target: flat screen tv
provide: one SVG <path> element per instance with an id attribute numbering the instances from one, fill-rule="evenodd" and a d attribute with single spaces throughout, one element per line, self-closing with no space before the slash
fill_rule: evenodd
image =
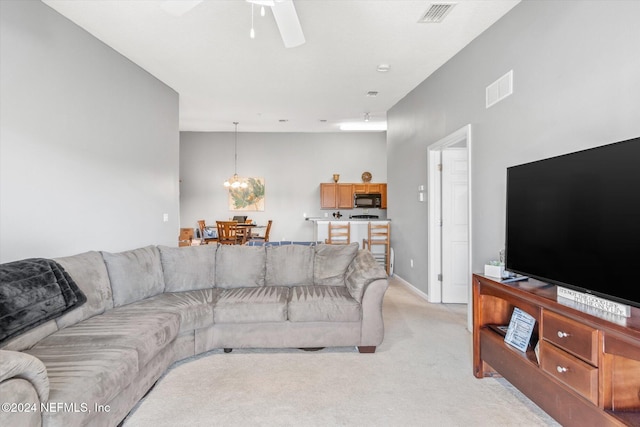
<path id="1" fill-rule="evenodd" d="M 640 308 L 640 137 L 569 154 L 507 168 L 507 180 L 505 266 L 508 271 Z"/>

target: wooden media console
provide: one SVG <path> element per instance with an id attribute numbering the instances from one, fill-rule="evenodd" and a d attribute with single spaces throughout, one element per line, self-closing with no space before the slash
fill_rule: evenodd
<path id="1" fill-rule="evenodd" d="M 564 426 L 640 426 L 640 309 L 632 307 L 630 318 L 620 317 L 567 300 L 561 303 L 557 302 L 557 286 L 535 280 L 507 283 L 481 275 L 473 275 L 473 367 L 476 378 L 502 376 Z M 506 344 L 498 326 L 508 326 L 515 307 L 531 315 L 536 320 L 530 347 L 524 352 Z"/>

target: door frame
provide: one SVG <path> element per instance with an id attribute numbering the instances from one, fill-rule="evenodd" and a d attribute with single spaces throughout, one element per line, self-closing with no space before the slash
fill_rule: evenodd
<path id="1" fill-rule="evenodd" d="M 428 196 L 428 278 L 427 291 L 428 301 L 434 303 L 442 303 L 441 281 L 438 280 L 438 275 L 441 271 L 442 254 L 440 216 L 441 204 L 441 175 L 437 166 L 440 162 L 442 151 L 448 148 L 464 142 L 467 150 L 467 159 L 468 167 L 467 171 L 468 189 L 468 269 L 467 276 L 469 281 L 468 302 L 471 308 L 471 275 L 473 262 L 472 255 L 472 217 L 471 212 L 472 208 L 471 197 L 472 192 L 471 133 L 471 125 L 467 124 L 461 128 L 427 147 L 427 158 Z"/>

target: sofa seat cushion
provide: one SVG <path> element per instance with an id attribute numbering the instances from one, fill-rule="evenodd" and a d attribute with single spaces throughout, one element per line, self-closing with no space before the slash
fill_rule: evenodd
<path id="1" fill-rule="evenodd" d="M 161 350 L 165 347 L 177 336 L 180 324 L 180 315 L 166 311 L 158 312 L 142 312 L 136 309 L 128 310 L 124 309 L 118 310 L 112 310 L 86 320 L 70 327 L 58 331 L 39 342 L 34 348 L 63 347 L 71 348 L 75 347 L 103 349 L 108 348 L 114 348 L 135 349 L 138 354 L 138 370 L 143 367 Z"/>
<path id="2" fill-rule="evenodd" d="M 86 405 L 88 410 L 94 412 L 94 404 L 106 405 L 136 378 L 138 374 L 138 354 L 134 349 L 117 347 L 103 348 L 87 345 L 75 347 L 36 347 L 27 352 L 40 359 L 46 367 L 50 385 L 49 402 L 55 403 L 59 402 L 72 405 L 68 408 L 77 408 L 79 411 L 59 409 L 55 412 L 56 407 L 44 414 L 45 421 L 43 425 L 59 425 L 69 426 L 86 424 L 84 420 L 90 418 L 92 414 L 81 412 L 82 404 Z"/>
<path id="3" fill-rule="evenodd" d="M 229 289 L 222 291 L 214 309 L 214 323 L 241 323 L 264 322 L 281 322 L 287 320 L 287 302 L 290 291 L 288 287 L 269 286 L 267 287 L 239 288 Z"/>
<path id="4" fill-rule="evenodd" d="M 218 298 L 221 290 L 217 289 L 205 289 L 185 292 L 166 293 L 126 306 L 116 309 L 116 311 L 123 311 L 132 312 L 137 310 L 144 312 L 152 313 L 166 311 L 178 314 L 180 317 L 180 333 L 186 331 L 207 327 L 213 325 L 213 305 Z"/>
<path id="5" fill-rule="evenodd" d="M 292 287 L 289 298 L 288 309 L 288 319 L 293 322 L 330 321 L 328 322 L 343 321 L 361 321 L 361 305 L 351 296 L 346 287 L 342 286 L 336 286 L 314 285 L 315 286 Z"/>

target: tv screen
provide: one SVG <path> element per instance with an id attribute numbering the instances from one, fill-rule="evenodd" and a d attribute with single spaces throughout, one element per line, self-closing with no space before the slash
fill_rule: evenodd
<path id="1" fill-rule="evenodd" d="M 640 260 L 640 137 L 595 148 L 507 168 L 506 242 L 505 246 L 506 270 L 615 301 L 640 307 L 640 282 L 637 277 Z"/>

